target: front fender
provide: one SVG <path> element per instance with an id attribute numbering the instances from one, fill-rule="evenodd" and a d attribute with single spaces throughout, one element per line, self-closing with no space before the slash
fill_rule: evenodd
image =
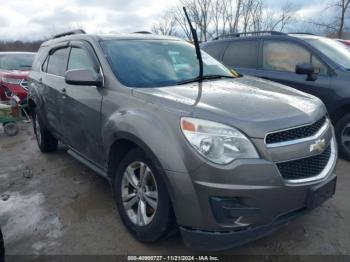
<path id="1" fill-rule="evenodd" d="M 115 141 L 122 138 L 130 140 L 138 145 L 142 148 L 146 148 L 148 152 L 156 157 L 159 164 L 165 171 L 182 172 L 189 172 L 199 167 L 203 162 L 193 156 L 193 152 L 189 148 L 181 132 L 179 124 L 179 117 L 167 112 L 159 110 L 156 112 L 149 111 L 142 108 L 116 112 L 109 117 L 102 128 L 103 145 L 109 154 L 111 147 Z"/>

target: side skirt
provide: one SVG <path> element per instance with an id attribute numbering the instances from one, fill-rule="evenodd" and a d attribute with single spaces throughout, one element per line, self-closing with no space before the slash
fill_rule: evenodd
<path id="1" fill-rule="evenodd" d="M 83 164 L 89 168 L 94 171 L 101 176 L 105 178 L 109 181 L 110 181 L 110 179 L 107 173 L 107 171 L 100 167 L 92 161 L 88 159 L 73 149 L 71 147 L 67 152 L 68 154 Z"/>

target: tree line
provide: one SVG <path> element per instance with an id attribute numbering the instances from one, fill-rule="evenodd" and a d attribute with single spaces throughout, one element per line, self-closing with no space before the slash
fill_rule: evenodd
<path id="1" fill-rule="evenodd" d="M 20 51 L 33 52 L 37 52 L 42 42 L 42 41 L 25 42 L 19 41 L 0 41 L 0 52 L 5 51 Z"/>
<path id="2" fill-rule="evenodd" d="M 289 26 L 293 26 L 295 22 L 300 22 L 311 25 L 316 28 L 319 27 L 324 29 L 324 35 L 335 35 L 340 38 L 344 37 L 349 30 L 350 18 L 350 0 L 332 0 L 327 7 L 327 11 L 331 11 L 333 15 L 332 21 L 326 23 L 317 20 L 303 21 L 297 16 L 297 7 L 290 0 L 285 0 L 279 9 L 272 9 L 267 6 L 265 0 L 180 0 L 178 4 L 175 4 L 169 7 L 152 27 L 152 32 L 158 34 L 185 37 L 192 41 L 192 37 L 182 9 L 184 5 L 187 9 L 201 41 L 206 41 L 217 36 L 231 34 L 239 32 L 262 31 L 285 31 Z"/>

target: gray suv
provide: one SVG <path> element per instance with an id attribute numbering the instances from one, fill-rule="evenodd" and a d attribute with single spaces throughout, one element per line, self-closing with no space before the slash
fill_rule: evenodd
<path id="1" fill-rule="evenodd" d="M 318 98 L 279 84 L 251 77 L 240 77 L 202 51 L 204 68 L 203 81 L 198 82 L 199 67 L 194 46 L 179 39 L 148 34 L 134 34 L 109 36 L 68 33 L 46 42 L 40 48 L 31 72 L 29 102 L 33 118 L 34 129 L 41 152 L 55 151 L 59 140 L 69 147 L 68 153 L 110 181 L 119 213 L 128 230 L 141 242 L 155 242 L 179 229 L 186 245 L 194 249 L 207 250 L 220 250 L 240 245 L 266 235 L 294 217 L 320 205 L 334 194 L 336 185 L 336 176 L 334 172 L 337 156 L 333 128 L 324 105 Z"/>

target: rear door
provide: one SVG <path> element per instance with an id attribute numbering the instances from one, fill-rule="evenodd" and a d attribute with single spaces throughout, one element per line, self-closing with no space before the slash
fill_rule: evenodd
<path id="1" fill-rule="evenodd" d="M 64 142 L 66 142 L 64 136 L 64 128 L 62 124 L 62 117 L 63 112 L 62 103 L 62 90 L 65 84 L 64 75 L 67 62 L 68 54 L 69 49 L 66 44 L 61 44 L 57 46 L 50 50 L 49 54 L 42 66 L 42 75 L 39 80 L 41 83 L 42 91 L 41 96 L 43 100 L 43 104 L 45 107 L 41 112 L 47 123 L 50 130 L 55 136 Z"/>
<path id="2" fill-rule="evenodd" d="M 235 69 L 240 73 L 255 76 L 258 64 L 259 44 L 259 40 L 255 39 L 246 39 L 244 40 L 236 40 L 231 42 L 227 48 L 223 56 L 223 60 L 222 60 L 225 65 L 231 69 Z"/>
<path id="3" fill-rule="evenodd" d="M 278 82 L 297 89 L 304 92 L 315 95 L 324 101 L 326 101 L 330 86 L 331 80 L 329 68 L 314 54 L 304 46 L 294 41 L 276 40 L 264 40 L 262 50 L 260 66 L 256 73 L 256 75 L 262 78 Z M 296 65 L 302 63 L 312 63 L 319 73 L 316 81 L 307 81 L 307 75 L 297 75 L 295 72 Z"/>
<path id="4" fill-rule="evenodd" d="M 67 139 L 70 146 L 84 157 L 98 164 L 102 163 L 102 155 L 101 120 L 101 113 L 100 115 L 102 100 L 102 89 L 95 86 L 71 85 L 64 83 L 63 108 L 64 116 L 62 121 Z M 70 51 L 67 66 L 67 70 L 86 69 L 93 71 L 98 74 L 101 74 L 100 65 L 92 47 L 86 41 L 74 41 L 70 43 Z"/>

